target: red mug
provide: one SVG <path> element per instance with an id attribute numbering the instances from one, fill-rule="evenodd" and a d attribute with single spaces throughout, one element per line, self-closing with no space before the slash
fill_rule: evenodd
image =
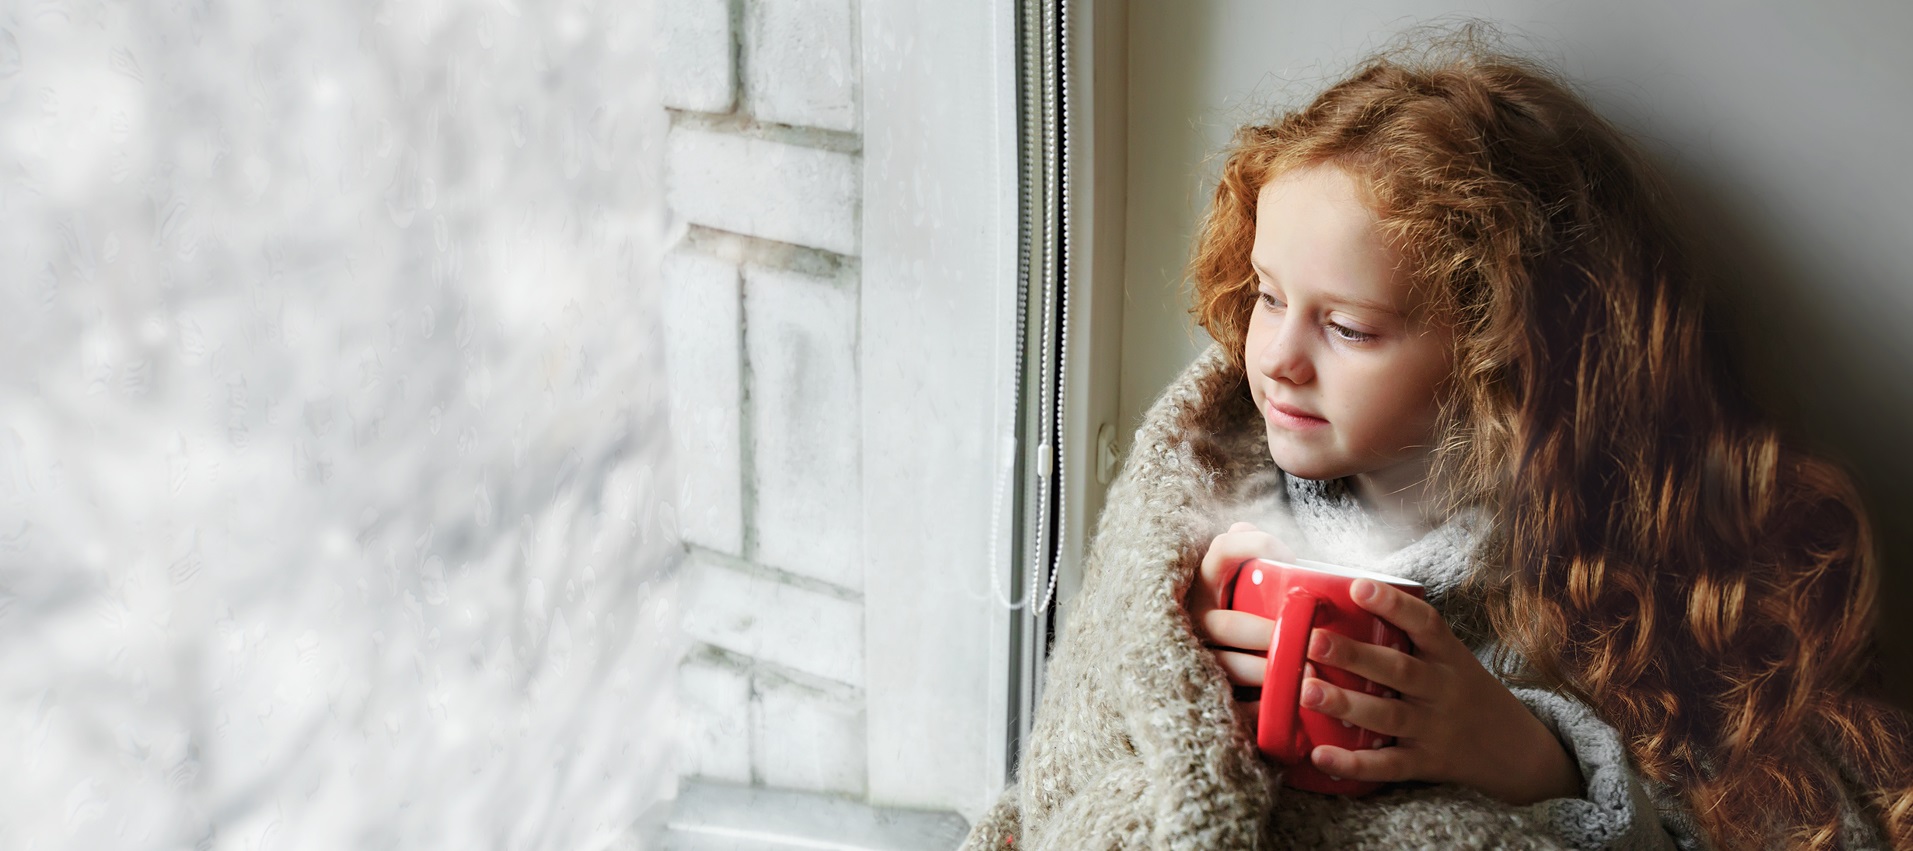
<path id="1" fill-rule="evenodd" d="M 1299 706 L 1299 694 L 1306 664 L 1315 664 L 1317 677 L 1339 687 L 1394 699 L 1398 693 L 1343 669 L 1308 661 L 1306 652 L 1313 629 L 1319 628 L 1357 640 L 1413 653 L 1412 644 L 1400 629 L 1357 605 L 1349 595 L 1352 581 L 1365 578 L 1400 589 L 1419 598 L 1426 598 L 1422 584 L 1400 577 L 1304 559 L 1281 561 L 1250 559 L 1240 566 L 1225 595 L 1224 607 L 1255 614 L 1275 621 L 1257 722 L 1258 748 L 1285 767 L 1285 785 L 1322 793 L 1358 796 L 1380 789 L 1383 783 L 1334 777 L 1316 769 L 1308 757 L 1315 746 L 1325 744 L 1353 750 L 1387 747 L 1394 739 Z"/>

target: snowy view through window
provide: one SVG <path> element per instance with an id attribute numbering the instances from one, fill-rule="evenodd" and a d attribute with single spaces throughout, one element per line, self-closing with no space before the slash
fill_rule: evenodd
<path id="1" fill-rule="evenodd" d="M 654 282 L 670 226 L 659 189 L 665 116 L 657 104 L 650 4 L 572 2 L 264 3 L 13 0 L 0 9 L 0 346 L 0 765 L 0 847 L 12 849 L 628 848 L 631 823 L 670 783 L 669 688 L 679 634 L 665 573 L 678 536 Z"/>

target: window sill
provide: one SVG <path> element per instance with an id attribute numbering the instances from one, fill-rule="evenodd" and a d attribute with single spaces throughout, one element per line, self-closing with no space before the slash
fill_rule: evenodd
<path id="1" fill-rule="evenodd" d="M 833 851 L 928 851 L 957 848 L 967 834 L 968 826 L 961 816 L 950 812 L 881 808 L 830 795 L 769 788 L 683 780 L 677 799 L 660 802 L 637 825 L 638 848 L 671 851 L 771 851 L 778 849 L 829 849 Z"/>

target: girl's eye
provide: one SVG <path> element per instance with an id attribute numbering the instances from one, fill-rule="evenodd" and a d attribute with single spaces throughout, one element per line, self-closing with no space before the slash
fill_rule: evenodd
<path id="1" fill-rule="evenodd" d="M 1338 337 L 1351 342 L 1364 342 L 1373 339 L 1375 335 L 1357 331 L 1330 322 L 1330 327 Z"/>
<path id="2" fill-rule="evenodd" d="M 1328 323 L 1327 326 L 1336 337 L 1352 343 L 1362 343 L 1374 339 L 1376 335 L 1358 331 L 1333 323 Z M 1265 291 L 1258 291 L 1258 302 L 1272 311 L 1286 306 L 1271 294 Z"/>

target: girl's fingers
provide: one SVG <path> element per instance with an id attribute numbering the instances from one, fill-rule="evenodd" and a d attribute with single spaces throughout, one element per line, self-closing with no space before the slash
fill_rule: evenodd
<path id="1" fill-rule="evenodd" d="M 1356 604 L 1402 629 L 1416 646 L 1425 650 L 1439 649 L 1445 652 L 1450 644 L 1459 643 L 1446 623 L 1432 605 L 1393 586 L 1365 579 L 1358 579 L 1351 584 L 1350 593 Z"/>
<path id="2" fill-rule="evenodd" d="M 1387 736 L 1414 738 L 1419 731 L 1414 728 L 1414 719 L 1409 705 L 1401 700 L 1384 698 L 1338 687 L 1323 680 L 1310 678 L 1303 682 L 1299 698 L 1302 706 L 1345 722 Z"/>
<path id="3" fill-rule="evenodd" d="M 1224 542 L 1227 535 L 1219 537 L 1213 541 L 1188 592 L 1191 612 L 1199 614 L 1222 605 L 1223 589 L 1247 557 L 1236 556 Z"/>
<path id="4" fill-rule="evenodd" d="M 1267 660 L 1265 656 L 1218 649 L 1213 652 L 1232 684 L 1254 686 L 1262 685 L 1266 677 Z"/>
<path id="5" fill-rule="evenodd" d="M 1423 779 L 1416 765 L 1415 750 L 1401 747 L 1390 747 L 1352 751 L 1329 745 L 1320 745 L 1311 750 L 1310 758 L 1315 767 L 1334 778 L 1384 782 L 1396 782 L 1408 780 Z"/>
<path id="6" fill-rule="evenodd" d="M 1266 652 L 1272 642 L 1274 627 L 1273 621 L 1250 613 L 1226 609 L 1210 609 L 1197 619 L 1198 636 L 1211 645 L 1247 651 L 1261 651 Z"/>
<path id="7" fill-rule="evenodd" d="M 1198 609 L 1219 606 L 1221 590 L 1245 561 L 1259 557 L 1284 559 L 1293 557 L 1290 548 L 1272 536 L 1246 523 L 1238 523 L 1228 532 L 1213 538 L 1198 572 L 1196 587 L 1191 589 L 1192 598 L 1198 602 Z"/>
<path id="8" fill-rule="evenodd" d="M 1306 658 L 1315 662 L 1336 667 L 1396 691 L 1405 696 L 1427 697 L 1432 689 L 1428 662 L 1398 650 L 1357 640 L 1319 628 L 1311 634 Z"/>

